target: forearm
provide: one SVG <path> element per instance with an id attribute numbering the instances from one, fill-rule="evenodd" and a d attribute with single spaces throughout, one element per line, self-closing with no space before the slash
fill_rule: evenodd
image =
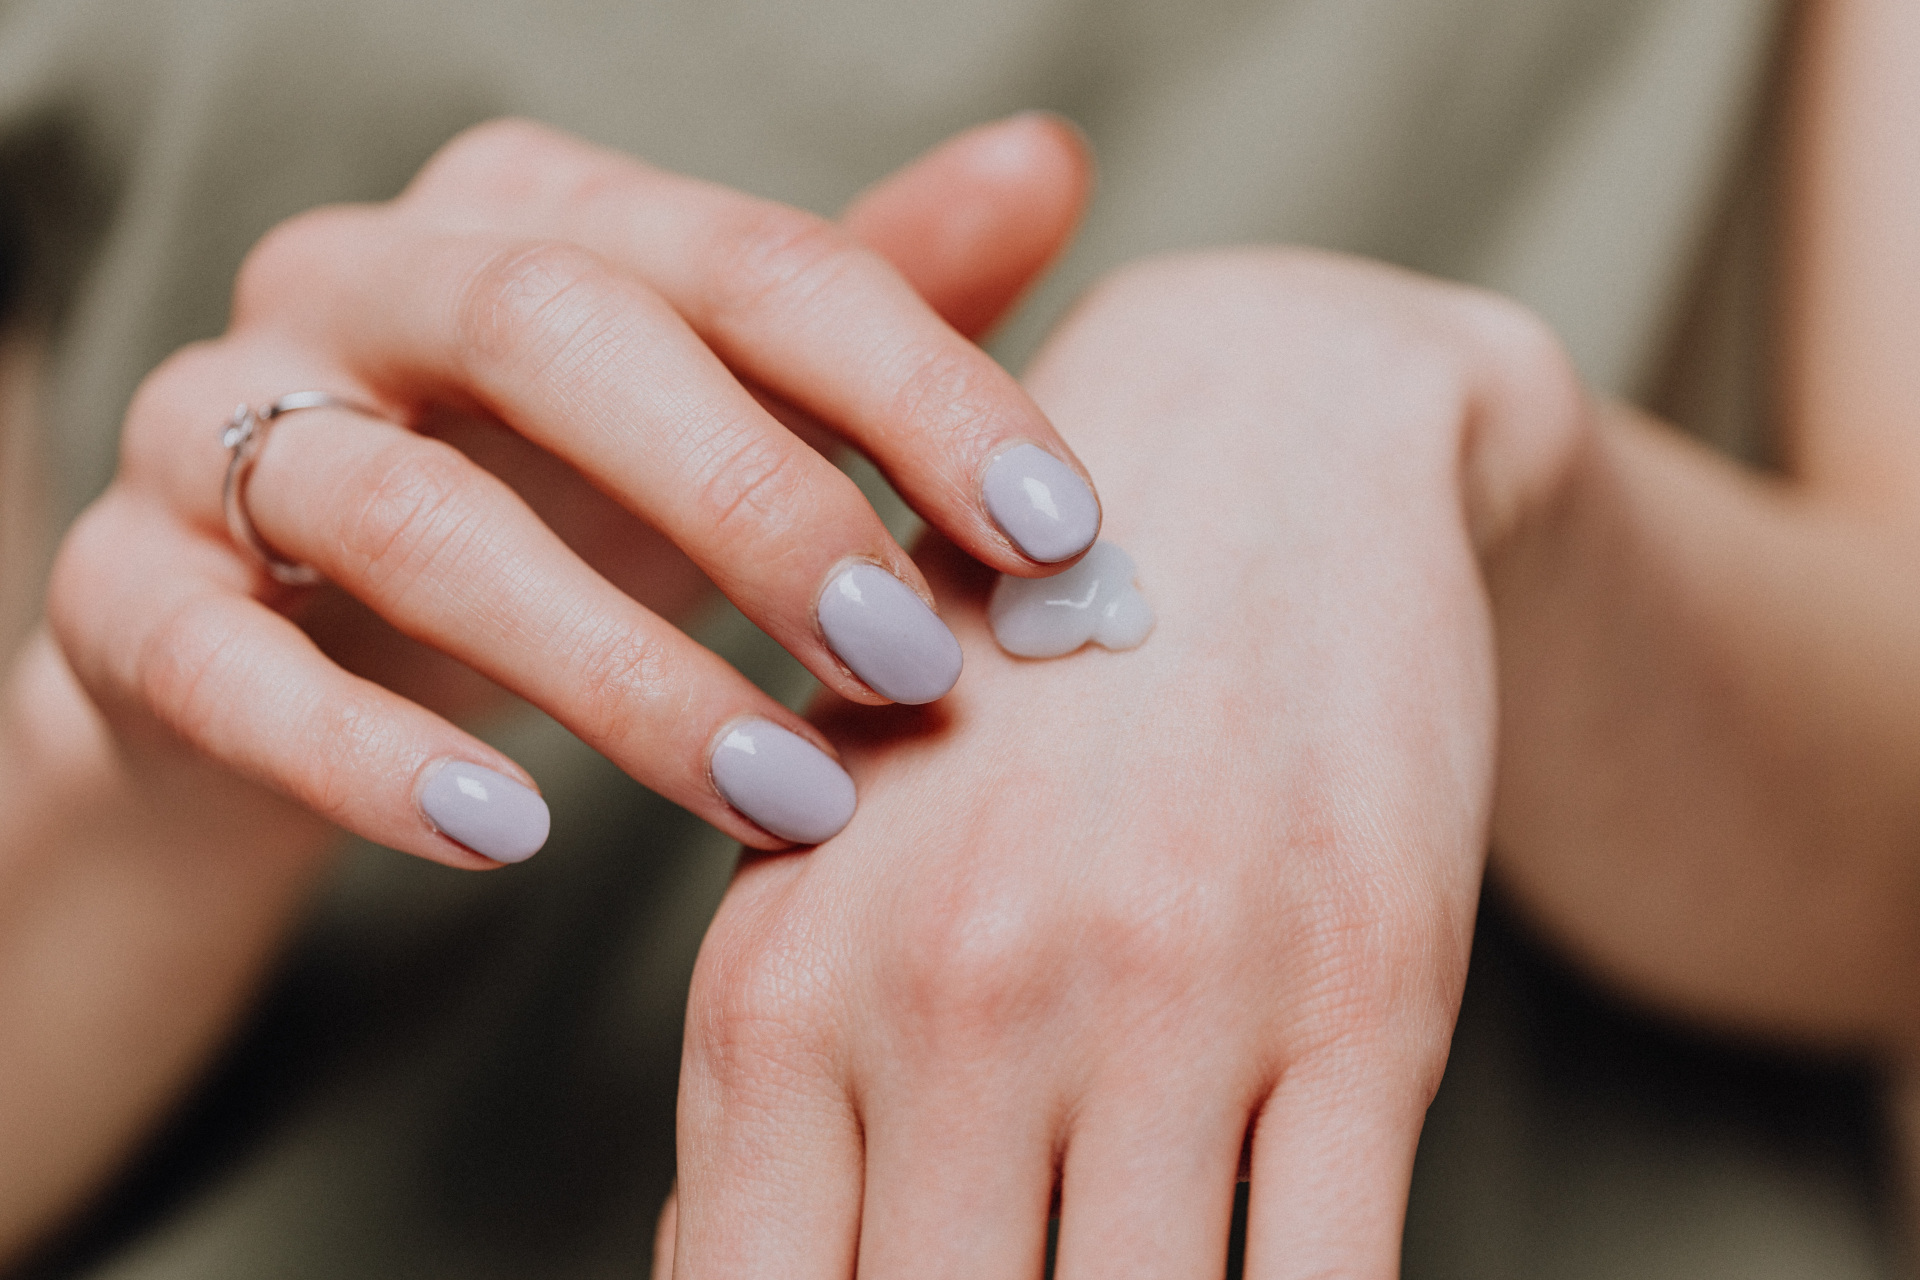
<path id="1" fill-rule="evenodd" d="M 1500 659 L 1502 750 L 1494 839 L 1500 873 L 1559 938 L 1606 974 L 1676 1010 L 1754 1029 L 1853 1044 L 1907 1038 L 1920 985 L 1920 703 L 1920 569 L 1886 530 L 1848 519 L 1620 410 L 1581 449 L 1552 512 L 1490 564 Z"/>
<path id="2" fill-rule="evenodd" d="M 291 819 L 284 804 L 187 759 L 128 764 L 44 632 L 31 639 L 8 671 L 0 713 L 0 775 L 9 781 L 0 815 L 0 1264 L 28 1245 L 110 1172 L 205 1061 L 256 983 L 321 860 L 327 829 L 311 819 Z"/>

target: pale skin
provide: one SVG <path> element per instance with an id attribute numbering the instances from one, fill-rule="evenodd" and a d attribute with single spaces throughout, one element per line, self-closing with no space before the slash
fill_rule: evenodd
<path id="1" fill-rule="evenodd" d="M 276 386 L 282 320 L 269 309 L 220 342 L 188 350 L 150 377 L 130 418 L 123 474 L 64 546 L 49 612 L 59 621 L 64 597 L 80 609 L 64 650 L 43 625 L 12 660 L 0 735 L 0 762 L 19 783 L 0 820 L 0 1100 L 0 1260 L 26 1247 L 109 1173 L 218 1045 L 335 841 L 333 820 L 415 853 L 468 868 L 492 864 L 433 831 L 411 798 L 413 779 L 432 757 L 449 754 L 518 775 L 518 766 L 447 721 L 509 704 L 498 685 L 378 621 L 368 606 L 337 590 L 291 599 L 226 542 L 204 492 L 185 510 L 168 505 L 175 447 L 219 467 L 205 423 L 169 416 L 170 397 L 190 399 L 262 358 Z M 525 125 L 491 126 L 455 142 L 398 206 L 323 214 L 255 259 L 256 274 L 308 252 L 338 255 L 329 234 L 386 219 L 411 224 L 397 242 L 488 213 L 499 233 L 460 228 L 478 281 L 538 243 L 550 260 L 582 252 L 565 230 L 622 253 L 617 230 L 546 225 L 553 211 L 490 175 L 503 170 L 553 200 L 598 186 L 605 199 L 573 208 L 619 208 L 614 188 L 649 188 L 632 206 L 658 215 L 693 200 L 699 217 L 743 232 L 714 262 L 761 260 L 711 284 L 755 290 L 735 324 L 780 305 L 837 304 L 906 323 L 945 390 L 974 392 L 930 401 L 919 428 L 972 442 L 997 425 L 1056 440 L 1020 389 L 939 316 L 975 331 L 999 314 L 1063 242 L 1077 216 L 1087 175 L 1078 140 L 1056 121 L 1030 117 L 962 136 L 860 197 L 838 230 L 809 216 L 685 182 Z M 451 449 L 355 415 L 313 412 L 308 441 L 355 440 L 417 472 L 422 458 L 448 492 L 409 533 L 427 547 L 470 520 L 461 503 L 483 502 L 523 538 L 518 550 L 579 591 L 519 628 L 466 616 L 466 642 L 495 645 L 497 658 L 610 600 L 626 628 L 574 626 L 580 636 L 656 636 L 657 664 L 623 662 L 627 649 L 589 643 L 575 657 L 604 664 L 593 724 L 573 712 L 575 731 L 627 737 L 630 768 L 760 848 L 782 845 L 727 808 L 704 775 L 704 744 L 669 751 L 648 719 L 688 720 L 701 740 L 742 710 L 814 731 L 670 628 L 713 590 L 689 557 L 572 468 L 502 426 L 469 417 L 433 423 L 435 431 L 513 480 L 526 505 Z M 783 449 L 812 491 L 784 502 L 765 485 L 766 525 L 812 522 L 812 535 L 920 576 L 849 483 L 773 418 L 707 353 L 709 381 L 675 390 L 765 452 Z M 991 559 L 1032 574 L 954 484 L 943 495 Z M 154 639 L 194 615 L 192 650 L 250 657 L 236 668 L 192 679 L 177 638 Z M 694 365 L 707 350 L 656 298 L 644 309 L 674 351 Z M 341 464 L 342 450 L 300 458 L 300 434 L 275 437 L 282 482 L 299 488 L 299 468 Z M 323 560 L 353 549 L 349 538 L 308 550 L 295 530 L 262 522 L 275 547 Z M 855 699 L 881 701 L 834 663 L 818 672 Z M 819 425 L 768 397 L 786 423 L 824 443 Z M 255 505 L 270 510 L 277 478 L 263 457 Z M 346 373 L 315 373 L 310 350 L 296 380 L 341 386 Z M 820 527 L 819 489 L 838 495 L 839 521 Z M 810 326 L 859 346 L 871 336 L 848 326 Z M 705 553 L 754 561 L 753 548 L 706 543 Z M 278 395 L 262 385 L 220 392 L 221 400 Z M 442 315 L 429 306 L 416 332 L 431 338 Z M 294 611 L 313 643 L 281 616 L 255 599 Z M 377 780 L 370 792 L 339 774 L 341 765 Z M 638 296 L 645 279 L 629 269 L 616 280 Z M 861 388 L 844 377 L 828 389 L 845 397 Z M 834 363 L 846 352 L 789 352 Z"/>
<path id="2" fill-rule="evenodd" d="M 1920 331 L 1920 80 L 1920 16 L 1899 0 L 1828 0 L 1798 43 L 1788 249 L 1786 475 L 1762 481 L 1581 390 L 1545 329 L 1508 302 L 1359 262 L 1272 251 L 1173 259 L 1122 272 L 1062 327 L 1027 386 L 1101 486 L 1110 535 L 1133 552 L 1163 625 L 1142 650 L 1030 665 L 998 656 L 980 626 L 985 570 L 943 542 L 925 550 L 926 577 L 968 654 L 962 686 L 930 710 L 827 706 L 820 721 L 862 789 L 854 825 L 820 850 L 750 858 L 709 935 L 693 993 L 681 1110 L 682 1202 L 662 1241 L 676 1276 L 1037 1275 L 1049 1203 L 1059 1182 L 1063 1276 L 1216 1274 L 1242 1142 L 1252 1124 L 1250 1276 L 1391 1275 L 1420 1117 L 1444 1062 L 1488 832 L 1509 885 L 1577 956 L 1644 999 L 1723 1024 L 1910 1057 L 1920 973 L 1913 850 L 1920 841 L 1920 579 L 1912 567 L 1920 392 L 1899 336 Z M 46 772 L 49 799 L 0 831 L 8 913 L 3 1070 L 47 1081 L 30 1114 L 0 1114 L 0 1161 L 65 1159 L 65 1173 L 0 1235 L 24 1241 L 104 1172 L 204 1056 L 258 971 L 327 837 L 324 823 L 179 746 L 136 701 L 92 717 L 58 652 L 42 639 L 16 663 L 5 763 Z M 170 975 L 200 976 L 201 1008 L 155 1007 L 153 968 L 130 973 L 80 944 L 142 936 Z M 273 851 L 193 827 L 209 806 L 159 803 L 225 788 L 223 812 L 279 827 Z M 1038 189 L 1070 190 L 1078 164 L 1070 147 L 1037 152 Z M 86 608 L 55 595 L 67 654 L 85 653 Z M 935 523 L 968 554 L 993 562 L 991 542 L 959 519 Z M 149 1077 L 71 1071 L 80 1061 L 154 1061 Z M 372 835 L 429 857 L 449 851 L 370 821 Z M 907 280 L 938 294 L 938 274 L 900 261 Z M 57 953 L 77 972 L 50 978 L 34 965 Z M 36 999 L 57 979 L 89 999 Z M 249 773 L 312 800 L 264 764 Z"/>

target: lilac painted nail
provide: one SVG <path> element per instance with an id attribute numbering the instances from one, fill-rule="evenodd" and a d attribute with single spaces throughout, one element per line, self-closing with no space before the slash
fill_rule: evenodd
<path id="1" fill-rule="evenodd" d="M 467 762 L 451 761 L 441 766 L 429 779 L 420 794 L 420 805 L 436 830 L 476 852 L 503 863 L 518 863 L 530 857 L 542 847 L 550 832 L 550 810 L 538 793 L 509 777 Z"/>
<path id="2" fill-rule="evenodd" d="M 802 844 L 818 844 L 839 832 L 852 817 L 857 803 L 853 782 L 837 763 L 804 738 L 764 720 L 751 719 L 732 726 L 715 749 L 711 762 L 712 776 L 722 796 L 737 810 L 772 834 Z"/>
<path id="3" fill-rule="evenodd" d="M 817 607 L 820 625 L 828 644 L 853 672 L 878 693 L 898 703 L 919 704 L 934 701 L 950 690 L 959 677 L 963 661 L 959 644 L 937 615 L 906 585 L 886 571 L 872 564 L 853 564 L 835 576 L 822 593 Z"/>
<path id="4" fill-rule="evenodd" d="M 983 478 L 984 505 L 1003 531 L 1029 557 L 1043 563 L 1053 563 L 1077 556 L 1095 541 L 1100 528 L 1100 511 L 1096 497 L 1079 475 L 1057 457 L 1030 443 L 1001 454 L 988 467 Z"/>

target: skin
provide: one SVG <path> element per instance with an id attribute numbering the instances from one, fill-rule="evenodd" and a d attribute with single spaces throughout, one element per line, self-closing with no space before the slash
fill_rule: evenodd
<path id="1" fill-rule="evenodd" d="M 1010 377 L 927 306 L 904 277 L 850 233 L 814 216 L 677 177 L 534 126 L 512 121 L 479 127 L 447 145 L 394 203 L 321 209 L 284 223 L 256 246 L 239 273 L 228 335 L 178 353 L 143 383 L 127 416 L 119 474 L 68 534 L 48 592 L 48 618 L 78 679 L 107 715 L 152 719 L 191 745 L 361 836 L 457 866 L 487 865 L 428 824 L 415 795 L 439 761 L 460 758 L 529 782 L 519 768 L 414 698 L 375 650 L 342 667 L 296 627 L 308 603 L 232 546 L 208 475 L 221 472 L 223 450 L 195 406 L 270 401 L 284 386 L 322 387 L 387 417 L 315 409 L 278 424 L 248 486 L 258 533 L 284 557 L 308 564 L 395 630 L 544 709 L 645 784 L 757 848 L 783 844 L 728 807 L 708 775 L 708 751 L 727 724 L 752 716 L 818 736 L 650 606 L 683 610 L 703 577 L 844 697 L 881 703 L 826 647 L 813 604 L 841 564 L 870 560 L 925 595 L 923 579 L 850 480 L 755 397 L 775 397 L 868 453 L 935 526 L 1002 571 L 1040 574 L 994 526 L 977 493 L 992 455 L 1024 440 L 1072 455 Z M 557 529 L 501 476 L 544 479 Z M 455 445 L 491 422 L 512 425 L 487 445 L 492 472 Z M 1016 125 L 1072 145 L 1059 125 L 1036 118 Z M 626 545 L 597 565 L 581 553 Z"/>
<path id="2" fill-rule="evenodd" d="M 223 542 L 203 492 L 188 509 L 169 509 L 165 405 L 212 391 L 195 380 L 247 362 L 276 344 L 243 315 L 229 339 L 185 352 L 149 378 L 128 425 L 128 462 L 114 488 L 64 546 L 51 607 L 68 648 L 41 625 L 12 657 L 0 702 L 0 767 L 13 782 L 0 821 L 0 1098 L 0 1266 L 43 1233 L 115 1167 L 207 1059 L 246 1000 L 333 843 L 336 829 L 302 800 L 350 792 L 351 778 L 313 778 L 345 761 L 349 773 L 395 753 L 405 762 L 361 818 L 415 853 L 464 866 L 492 865 L 430 831 L 413 807 L 407 784 L 419 761 L 454 753 L 518 776 L 518 768 L 447 722 L 508 704 L 497 685 L 383 622 L 367 604 L 333 588 L 298 598 L 273 589 Z M 861 256 L 859 269 L 899 272 L 885 290 L 977 326 L 1003 311 L 1067 239 L 1090 176 L 1077 135 L 1050 118 L 1028 117 L 960 136 L 859 198 L 835 232 L 795 212 L 752 208 L 841 252 L 867 238 L 893 257 Z M 444 471 L 467 456 L 516 482 L 520 500 L 603 577 L 598 589 L 671 620 L 702 607 L 712 590 L 690 559 L 564 463 L 495 423 L 463 416 L 431 423 L 442 444 L 423 439 Z M 252 672 L 210 670 L 199 714 L 115 665 L 115 636 L 145 629 L 149 651 L 178 658 L 151 634 L 173 592 L 207 598 L 239 619 L 237 646 L 248 647 L 250 628 L 276 637 Z M 456 162 L 505 147 L 520 164 L 590 165 L 610 183 L 659 176 L 524 126 L 494 127 L 456 142 L 421 182 L 459 182 Z M 357 707 L 329 748 L 280 756 L 243 698 L 246 680 L 259 679 L 269 706 L 310 705 L 316 689 Z M 779 846 L 707 794 L 694 804 L 756 844 Z M 206 422 L 200 413 L 179 417 L 173 448 L 205 455 Z M 816 419 L 761 392 L 790 427 L 829 444 Z M 706 654 L 701 672 L 739 699 L 739 678 Z M 301 251 L 307 231 L 296 227 L 263 261 Z M 333 432 L 365 427 L 357 417 L 314 413 Z M 500 485 L 474 466 L 483 493 L 509 508 Z M 942 343 L 974 350 L 920 311 Z M 148 540 L 164 572 L 128 553 Z M 834 678 L 856 699 L 876 700 L 842 672 Z M 875 522 L 863 505 L 848 527 L 857 534 Z M 1011 407 L 1032 414 L 1030 403 L 1007 381 Z M 753 708 L 814 732 L 786 710 Z M 255 489 L 256 511 L 281 499 Z M 1031 572 L 1002 545 L 993 556 Z M 337 216 L 349 222 L 382 216 L 363 210 Z"/>
<path id="3" fill-rule="evenodd" d="M 1787 474 L 1764 482 L 1581 390 L 1548 333 L 1507 302 L 1364 263 L 1296 252 L 1211 255 L 1136 266 L 1102 287 L 1053 341 L 1028 386 L 1102 482 L 1112 535 L 1136 555 L 1162 627 L 1141 650 L 1034 665 L 997 657 L 979 621 L 988 575 L 939 541 L 925 548 L 926 575 L 969 655 L 966 682 L 932 710 L 822 709 L 862 792 L 862 810 L 841 838 L 809 854 L 749 857 L 704 946 L 690 1009 L 681 1114 L 682 1188 L 661 1243 L 676 1276 L 1038 1275 L 1048 1207 L 1058 1183 L 1064 1277 L 1217 1275 L 1236 1167 L 1250 1131 L 1250 1276 L 1392 1275 L 1414 1142 L 1446 1052 L 1489 831 L 1508 881 L 1575 954 L 1641 997 L 1723 1024 L 1908 1057 L 1914 1016 L 1915 675 L 1910 476 L 1920 471 L 1898 335 L 1915 328 L 1910 212 L 1920 197 L 1913 19 L 1896 0 L 1832 0 L 1812 13 L 1797 67 L 1787 306 Z"/>
<path id="4" fill-rule="evenodd" d="M 871 717 L 841 705 L 822 713 L 865 797 L 850 828 L 808 856 L 751 859 L 710 930 L 693 987 L 683 1078 L 676 1276 L 1039 1276 L 1051 1193 L 1060 1183 L 1060 1276 L 1218 1276 L 1243 1144 L 1251 1134 L 1250 1275 L 1391 1274 L 1420 1119 L 1437 1085 L 1466 966 L 1494 773 L 1493 633 L 1478 566 L 1529 514 L 1512 495 L 1534 493 L 1580 425 L 1584 402 L 1544 329 L 1508 303 L 1361 262 L 1287 252 L 1172 259 L 1128 270 L 1090 298 L 1043 355 L 1028 385 L 1104 480 L 1111 538 L 1133 551 L 1160 623 L 1140 649 L 1031 663 L 999 653 L 983 622 L 989 576 L 943 545 L 922 555 L 967 649 L 969 680 L 935 708 Z M 1472 416 L 1494 456 L 1472 454 L 1463 428 Z"/>
<path id="5" fill-rule="evenodd" d="M 1920 328 L 1920 144 L 1920 15 L 1897 0 L 1834 0 L 1805 14 L 1794 72 L 1783 333 L 1785 472 L 1757 477 L 1627 408 L 1590 402 L 1538 326 L 1470 292 L 1318 256 L 1200 257 L 1133 269 L 1098 293 L 1056 338 L 1029 384 L 1102 481 L 1111 534 L 1137 556 L 1162 627 L 1142 650 L 1035 665 L 998 659 L 980 629 L 981 581 L 940 550 L 928 557 L 969 655 L 969 682 L 934 715 L 822 719 L 847 745 L 864 808 L 840 841 L 806 859 L 749 859 L 709 936 L 692 996 L 683 1079 L 680 1204 L 665 1215 L 655 1271 L 681 1276 L 1040 1275 L 1044 1221 L 1058 1185 L 1062 1277 L 1218 1275 L 1240 1134 L 1252 1131 L 1248 1276 L 1394 1275 L 1412 1150 L 1457 999 L 1486 822 L 1501 875 L 1543 926 L 1601 977 L 1650 1005 L 1746 1034 L 1873 1053 L 1891 1066 L 1897 1119 L 1917 1130 L 1911 1068 L 1920 996 L 1920 676 L 1920 580 L 1912 566 L 1920 481 L 1920 390 L 1905 338 Z"/>

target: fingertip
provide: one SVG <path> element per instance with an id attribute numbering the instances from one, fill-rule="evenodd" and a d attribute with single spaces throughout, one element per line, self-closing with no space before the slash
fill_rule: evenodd
<path id="1" fill-rule="evenodd" d="M 804 736 L 764 719 L 745 718 L 728 725 L 712 748 L 709 766 L 714 788 L 735 811 L 778 839 L 801 845 L 816 845 L 834 836 L 851 821 L 858 803 L 854 782 L 837 761 Z"/>
<path id="2" fill-rule="evenodd" d="M 1071 118 L 1048 109 L 1032 108 L 961 134 L 955 143 L 964 144 L 963 157 L 983 179 L 996 177 L 1013 182 L 1042 178 L 1063 183 L 1059 193 L 1077 214 L 1095 183 L 1096 169 L 1091 137 Z"/>
<path id="3" fill-rule="evenodd" d="M 843 220 L 848 229 L 897 268 L 927 302 L 961 333 L 976 337 L 993 324 L 1069 243 L 1093 187 L 1091 152 L 1079 130 L 1063 117 L 1045 112 L 1027 112 L 961 132 L 866 191 L 850 205 Z"/>
<path id="4" fill-rule="evenodd" d="M 915 706 L 935 701 L 950 691 L 960 676 L 964 660 L 958 640 L 921 593 L 886 568 L 861 560 L 838 567 L 816 599 L 815 616 L 826 646 L 866 688 L 892 702 Z"/>
<path id="5" fill-rule="evenodd" d="M 1078 471 L 1050 451 L 1031 443 L 1022 443 L 997 455 L 981 477 L 982 504 L 998 527 L 1022 554 L 1050 572 L 1061 571 L 1084 554 L 1097 540 L 1102 520 L 1101 506 L 1092 487 Z"/>

